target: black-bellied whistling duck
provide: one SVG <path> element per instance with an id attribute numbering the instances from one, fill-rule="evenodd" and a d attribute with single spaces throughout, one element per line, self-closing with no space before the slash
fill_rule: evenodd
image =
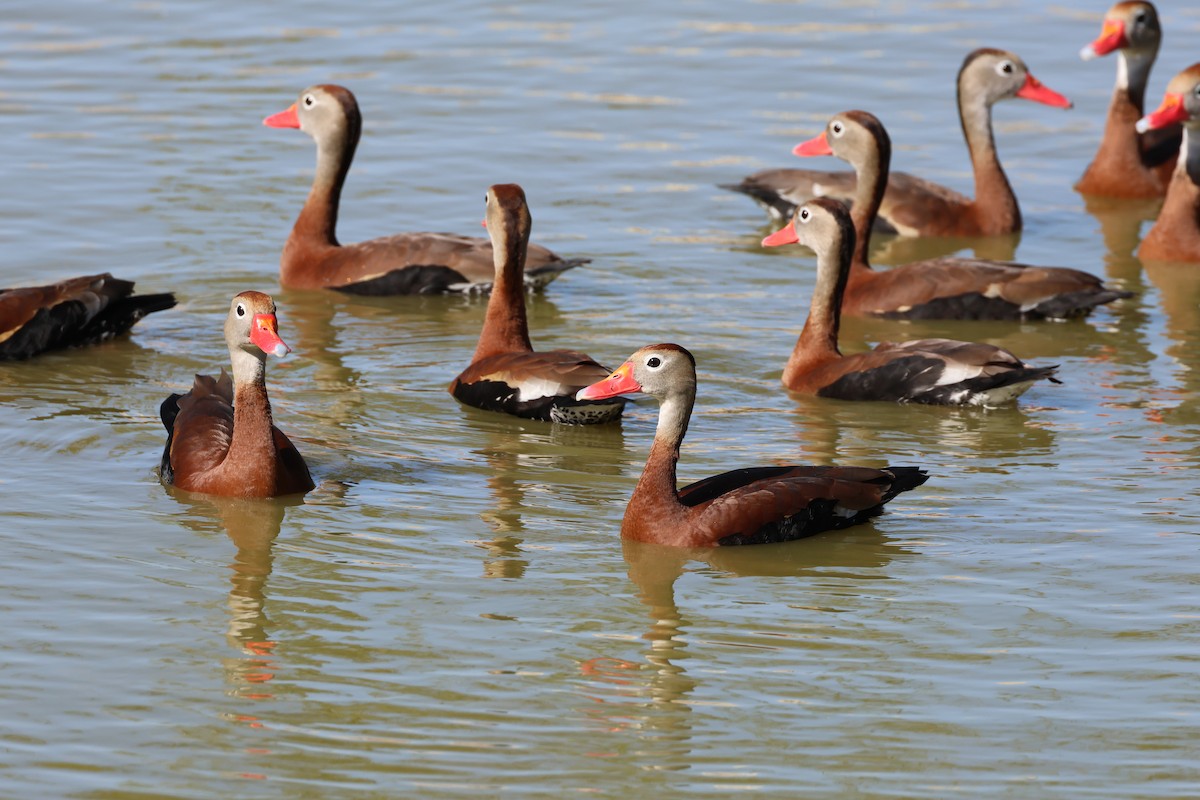
<path id="1" fill-rule="evenodd" d="M 960 119 L 974 171 L 975 199 L 906 173 L 891 172 L 876 221 L 879 231 L 909 236 L 982 236 L 1014 233 L 1022 228 L 1019 205 L 997 156 L 991 117 L 992 104 L 1014 96 L 1057 107 L 1071 108 L 1071 101 L 1035 80 L 1023 61 L 1013 53 L 984 47 L 968 54 L 957 77 L 957 96 Z M 796 169 L 778 169 L 759 172 L 727 188 L 747 194 L 768 209 L 774 219 L 789 221 L 797 204 L 815 196 L 834 196 L 848 201 L 855 193 L 854 173 Z"/>
<path id="2" fill-rule="evenodd" d="M 173 294 L 133 295 L 134 283 L 104 274 L 73 278 L 49 285 L 22 288 L 0 289 L 0 361 L 26 359 L 48 350 L 94 344 L 124 333 L 147 314 L 171 308 L 177 303 Z"/>
<path id="3" fill-rule="evenodd" d="M 621 528 L 621 537 L 656 544 L 692 547 L 770 543 L 803 538 L 826 530 L 847 527 L 879 514 L 883 505 L 901 492 L 920 486 L 927 478 L 925 471 L 912 467 L 889 467 L 884 470 L 854 467 L 770 466 L 734 470 L 676 489 L 676 466 L 696 396 L 695 360 L 689 351 L 675 344 L 659 344 L 641 348 L 607 378 L 578 392 L 578 398 L 598 400 L 635 392 L 645 392 L 659 401 L 660 411 L 654 440 L 642 475 L 627 506 Z"/>
<path id="4" fill-rule="evenodd" d="M 267 355 L 283 356 L 290 350 L 278 335 L 274 303 L 268 295 L 248 290 L 234 297 L 224 328 L 232 365 L 232 381 L 224 369 L 218 378 L 199 374 L 187 395 L 173 394 L 162 403 L 159 411 L 168 435 L 161 462 L 161 481 L 185 490 L 223 496 L 259 498 L 306 492 L 314 487 L 306 462 L 285 435 L 274 426 L 265 384 L 265 363 Z"/>
<path id="5" fill-rule="evenodd" d="M 423 294 L 488 291 L 492 275 L 491 243 L 486 239 L 447 233 L 404 233 L 348 245 L 339 244 L 335 233 L 341 192 L 361 133 L 361 117 L 355 96 L 346 88 L 335 85 L 316 85 L 303 90 L 298 101 L 286 110 L 263 119 L 265 125 L 278 128 L 298 128 L 316 140 L 318 154 L 316 172 L 310 193 L 281 254 L 281 283 L 285 288 L 306 289 L 328 288 L 359 295 Z M 525 285 L 538 290 L 572 267 L 587 263 L 589 259 L 564 259 L 544 247 L 531 244 Z"/>
<path id="6" fill-rule="evenodd" d="M 1138 256 L 1143 259 L 1163 261 L 1200 262 L 1200 63 L 1196 63 L 1174 76 L 1169 83 L 1160 107 L 1137 123 L 1139 131 L 1160 129 L 1176 123 L 1182 123 L 1183 137 L 1178 160 L 1159 216 L 1139 247 Z"/>
<path id="7" fill-rule="evenodd" d="M 856 193 L 849 212 L 855 228 L 855 247 L 841 308 L 844 314 L 916 319 L 1060 319 L 1088 314 L 1094 307 L 1131 294 L 1106 288 L 1098 277 L 1075 269 L 1030 266 L 1017 263 L 953 257 L 924 260 L 881 271 L 872 270 L 868 258 L 871 230 L 887 180 L 891 150 L 890 138 L 881 122 L 869 112 L 852 110 L 833 116 L 822 135 L 795 147 L 798 155 L 834 155 L 852 164 L 856 174 Z"/>
<path id="8" fill-rule="evenodd" d="M 783 372 L 782 381 L 789 390 L 845 400 L 877 400 L 934 404 L 993 406 L 1015 399 L 1039 379 L 1052 379 L 1057 367 L 1031 367 L 1006 350 L 991 345 L 944 339 L 926 339 L 897 343 L 883 342 L 871 351 L 843 357 L 837 346 L 841 300 L 849 273 L 854 245 L 854 229 L 847 211 L 840 201 L 823 197 L 810 200 L 798 208 L 791 223 L 762 241 L 765 247 L 800 242 L 817 253 L 817 275 L 808 318 Z"/>
<path id="9" fill-rule="evenodd" d="M 517 184 L 501 184 L 490 187 L 486 196 L 486 225 L 492 240 L 494 256 L 494 283 L 479 341 L 471 363 L 449 386 L 450 393 L 462 403 L 491 411 L 496 411 L 526 418 L 570 424 L 606 423 L 620 418 L 625 400 L 601 402 L 575 400 L 575 392 L 608 374 L 609 370 L 579 351 L 562 350 L 534 352 L 529 339 L 522 276 L 532 222 L 524 192 Z"/>
<path id="10" fill-rule="evenodd" d="M 1178 125 L 1139 134 L 1134 126 L 1143 115 L 1146 85 L 1161 42 L 1162 33 L 1155 5 L 1144 0 L 1132 0 L 1114 4 L 1106 14 L 1099 38 L 1083 48 L 1080 55 L 1086 60 L 1116 52 L 1118 61 L 1116 84 L 1109 107 L 1103 137 L 1094 159 L 1075 186 L 1080 193 L 1123 198 L 1155 198 L 1165 193 L 1179 148 L 1181 131 Z"/>

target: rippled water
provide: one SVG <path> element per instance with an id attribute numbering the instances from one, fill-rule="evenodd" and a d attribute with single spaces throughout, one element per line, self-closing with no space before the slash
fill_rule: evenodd
<path id="1" fill-rule="evenodd" d="M 1095 150 L 1116 65 L 1081 62 L 1076 52 L 1099 32 L 1102 5 L 850 3 L 835 9 L 800 3 L 563 4 L 75 3 L 7 8 L 0 24 L 0 117 L 6 133 L 0 195 L 3 284 L 30 283 L 108 269 L 183 301 L 119 342 L 0 367 L 0 604 L 6 643 L 0 662 L 0 795 L 16 797 L 679 796 L 1188 797 L 1197 787 L 1197 499 L 1200 272 L 1142 265 L 1130 254 L 1153 207 L 1088 205 L 1069 188 Z M 460 409 L 444 388 L 471 356 L 484 303 L 452 298 L 357 299 L 277 290 L 277 253 L 308 188 L 314 153 L 308 137 L 259 125 L 311 82 L 346 83 L 364 107 L 365 131 L 343 205 L 343 241 L 418 228 L 476 233 L 488 184 L 517 180 L 530 195 L 536 240 L 594 263 L 562 278 L 530 308 L 535 345 L 581 347 L 612 365 L 643 343 L 679 341 L 700 359 L 701 394 L 680 470 L 684 480 L 754 463 L 923 464 L 933 477 L 872 524 L 790 545 L 687 553 L 621 543 L 618 523 L 653 433 L 653 403 L 632 406 L 622 426 L 577 431 Z M 953 107 L 953 76 L 965 52 L 981 44 L 1011 48 L 1078 106 L 1069 112 L 1013 101 L 996 108 L 999 147 L 1028 219 L 1021 240 L 980 246 L 1103 273 L 1139 296 L 1070 325 L 847 322 L 842 342 L 851 351 L 881 339 L 941 335 L 997 342 L 1038 363 L 1060 363 L 1064 385 L 1034 387 L 1018 407 L 990 412 L 817 401 L 787 396 L 777 379 L 805 313 L 813 273 L 811 256 L 758 249 L 766 217 L 746 199 L 714 188 L 764 166 L 798 164 L 787 152 L 847 106 L 874 110 L 892 130 L 896 166 L 969 190 L 970 174 Z M 224 502 L 164 490 L 154 472 L 164 437 L 156 414 L 160 399 L 226 362 L 220 328 L 231 295 L 246 288 L 273 292 L 293 357 L 269 366 L 277 422 L 299 443 L 320 486 L 299 504 Z M 1156 103 L 1169 76 L 1193 61 L 1200 12 L 1183 2 L 1160 3 L 1168 35 L 1149 93 Z M 928 251 L 896 241 L 875 260 L 895 264 Z"/>

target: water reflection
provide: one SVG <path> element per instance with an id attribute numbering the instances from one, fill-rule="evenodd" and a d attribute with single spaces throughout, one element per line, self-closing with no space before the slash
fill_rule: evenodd
<path id="1" fill-rule="evenodd" d="M 222 659 L 224 675 L 238 697 L 254 700 L 272 699 L 273 695 L 266 688 L 278 669 L 275 651 L 278 643 L 272 636 L 270 619 L 266 609 L 268 580 L 273 568 L 272 548 L 281 528 L 287 506 L 303 505 L 303 497 L 280 500 L 252 500 L 191 495 L 168 487 L 169 494 L 188 510 L 178 518 L 184 526 L 197 531 L 223 530 L 237 549 L 233 562 L 229 565 L 231 588 L 228 595 L 227 606 L 229 616 L 226 637 L 231 647 L 240 652 L 240 656 Z"/>
<path id="2" fill-rule="evenodd" d="M 608 456 L 625 448 L 621 425 L 587 426 L 570 426 L 527 421 L 463 407 L 464 423 L 479 434 L 483 443 L 471 451 L 483 458 L 487 464 L 486 481 L 494 506 L 479 515 L 495 532 L 494 538 L 473 542 L 486 553 L 482 575 L 489 578 L 522 578 L 529 563 L 521 546 L 524 542 L 526 495 L 532 495 L 531 508 L 543 510 L 546 496 L 562 494 L 564 489 L 558 478 L 579 472 L 580 465 L 587 465 L 588 475 L 608 475 L 620 479 L 623 469 Z M 538 475 L 546 475 L 546 480 L 539 480 Z"/>
<path id="3" fill-rule="evenodd" d="M 701 575 L 705 580 L 735 578 L 792 578 L 805 582 L 812 593 L 824 593 L 832 583 L 837 593 L 854 592 L 854 584 L 888 579 L 882 571 L 894 558 L 914 552 L 891 542 L 870 523 L 847 531 L 826 533 L 800 542 L 746 547 L 714 548 L 680 548 L 622 540 L 622 554 L 650 622 L 640 637 L 646 644 L 639 659 L 626 659 L 618 652 L 592 657 L 579 664 L 585 692 L 592 704 L 585 707 L 584 715 L 607 733 L 635 735 L 641 742 L 640 754 L 657 769 L 688 769 L 694 721 L 692 696 L 701 688 L 702 677 L 689 674 L 684 663 L 690 658 L 688 632 L 694 625 L 681 610 L 675 598 L 676 581 L 685 574 Z M 817 603 L 800 609 L 799 615 L 828 613 L 834 609 Z M 787 645 L 805 647 L 804 638 L 786 637 Z M 612 647 L 624 649 L 623 640 L 617 640 Z"/>
<path id="4" fill-rule="evenodd" d="M 805 396 L 794 396 L 797 445 L 804 455 L 803 462 L 821 465 L 848 464 L 877 467 L 892 464 L 922 464 L 923 458 L 935 459 L 936 463 L 961 463 L 963 469 L 1007 474 L 1036 463 L 1054 464 L 1057 433 L 1049 422 L 1019 406 L 996 409 L 949 408 L 936 406 L 841 402 Z"/>
<path id="5" fill-rule="evenodd" d="M 1117 264 L 1126 268 L 1118 272 L 1108 271 L 1108 277 L 1129 282 L 1136 282 L 1139 277 L 1137 262 L 1123 259 L 1133 254 L 1140 241 L 1141 229 L 1145 222 L 1156 218 L 1162 203 L 1161 199 L 1134 200 L 1084 195 L 1085 210 L 1097 219 L 1108 253 L 1119 258 Z"/>
<path id="6" fill-rule="evenodd" d="M 1169 387 L 1159 386 L 1155 387 L 1160 402 L 1168 407 L 1162 418 L 1178 424 L 1192 424 L 1200 421 L 1200 411 L 1197 407 L 1196 399 L 1200 390 L 1200 364 L 1196 355 L 1200 350 L 1200 273 L 1195 264 L 1146 261 L 1143 265 L 1148 278 L 1158 290 L 1159 302 L 1164 313 L 1166 334 L 1171 341 L 1164 350 L 1172 369 L 1175 384 Z"/>

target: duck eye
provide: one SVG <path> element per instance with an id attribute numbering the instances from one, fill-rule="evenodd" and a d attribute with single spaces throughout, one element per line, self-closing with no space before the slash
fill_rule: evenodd
<path id="1" fill-rule="evenodd" d="M 245 307 L 241 304 L 236 305 L 236 313 L 239 318 L 245 316 L 246 312 Z"/>
<path id="2" fill-rule="evenodd" d="M 661 366 L 662 362 L 660 358 L 656 356 L 653 356 L 646 360 L 646 364 L 649 368 L 656 369 Z"/>
<path id="3" fill-rule="evenodd" d="M 1134 17 L 1134 22 L 1137 24 L 1141 24 L 1145 23 L 1146 19 L 1146 11 L 1139 11 Z"/>
<path id="4" fill-rule="evenodd" d="M 304 105 L 307 107 L 311 107 L 315 101 L 312 95 L 307 95 L 304 99 Z"/>
<path id="5" fill-rule="evenodd" d="M 831 124 L 830 129 L 834 136 L 841 136 L 844 132 L 844 126 L 840 121 L 836 121 Z"/>
<path id="6" fill-rule="evenodd" d="M 811 211 L 805 207 L 800 210 L 798 217 L 801 221 L 806 223 L 810 220 L 811 216 Z"/>
<path id="7" fill-rule="evenodd" d="M 1012 74 L 1015 68 L 1013 62 L 1005 60 L 996 65 L 996 70 L 1000 75 Z"/>

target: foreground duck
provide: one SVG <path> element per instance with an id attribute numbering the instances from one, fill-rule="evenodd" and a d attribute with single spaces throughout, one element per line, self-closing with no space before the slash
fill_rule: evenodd
<path id="1" fill-rule="evenodd" d="M 26 359 L 50 350 L 94 344 L 125 333 L 147 314 L 175 307 L 176 301 L 173 294 L 134 295 L 134 282 L 115 278 L 107 273 L 78 277 L 43 286 L 0 289 L 0 361 Z"/>
<path id="2" fill-rule="evenodd" d="M 248 290 L 234 297 L 225 325 L 225 336 L 232 363 L 232 380 L 224 370 L 218 378 L 199 374 L 187 395 L 172 394 L 161 404 L 160 415 L 168 434 L 161 461 L 160 475 L 163 482 L 190 491 L 232 497 L 259 498 L 307 492 L 314 486 L 305 461 L 283 432 L 275 427 L 265 385 L 265 363 L 267 355 L 283 356 L 290 350 L 278 335 L 274 303 L 268 295 Z"/>
<path id="3" fill-rule="evenodd" d="M 1180 145 L 1181 129 L 1176 123 L 1156 130 L 1139 133 L 1134 126 L 1143 115 L 1146 84 L 1161 43 L 1162 31 L 1155 5 L 1142 0 L 1114 4 L 1106 14 L 1100 36 L 1082 49 L 1080 56 L 1086 60 L 1116 52 L 1118 64 L 1116 84 L 1108 110 L 1103 138 L 1093 160 L 1075 186 L 1080 193 L 1122 198 L 1156 198 L 1165 193 Z"/>
<path id="4" fill-rule="evenodd" d="M 490 186 L 486 196 L 486 225 L 492 240 L 494 259 L 494 287 L 489 298 L 484 324 L 471 364 L 449 386 L 450 393 L 463 404 L 526 418 L 570 424 L 606 423 L 620 418 L 625 400 L 593 401 L 576 400 L 576 392 L 610 372 L 582 352 L 567 350 L 533 351 L 529 336 L 522 279 L 532 222 L 524 191 L 515 183 Z"/>
<path id="5" fill-rule="evenodd" d="M 1082 271 L 1058 267 L 1036 267 L 1017 263 L 953 257 L 924 260 L 882 271 L 873 270 L 868 259 L 871 230 L 887 184 L 892 144 L 883 124 L 869 112 L 852 110 L 833 116 L 820 136 L 796 146 L 795 153 L 804 156 L 833 155 L 852 164 L 857 179 L 851 214 L 855 232 L 855 246 L 841 307 L 842 314 L 914 319 L 1062 319 L 1085 315 L 1098 306 L 1132 294 L 1106 288 L 1098 277 Z"/>
<path id="6" fill-rule="evenodd" d="M 880 231 L 910 236 L 982 236 L 1014 233 L 1022 228 L 1022 220 L 1017 200 L 999 161 L 994 140 L 991 110 L 994 103 L 1014 97 L 1063 108 L 1071 108 L 1071 101 L 1037 81 L 1020 58 L 1011 52 L 983 47 L 969 54 L 961 66 L 957 80 L 958 111 L 974 171 L 975 199 L 906 173 L 892 173 L 880 205 L 878 219 Z M 778 169 L 755 173 L 738 184 L 724 187 L 747 194 L 768 209 L 774 219 L 790 220 L 797 205 L 812 197 L 826 195 L 849 200 L 855 193 L 855 178 L 852 173 L 794 169 Z"/>
<path id="7" fill-rule="evenodd" d="M 788 541 L 863 522 L 881 512 L 884 504 L 900 493 L 914 488 L 927 481 L 927 473 L 915 467 L 889 467 L 883 470 L 853 467 L 767 466 L 731 471 L 676 489 L 676 466 L 696 396 L 695 360 L 689 351 L 675 344 L 659 344 L 640 349 L 607 378 L 578 392 L 581 399 L 598 400 L 635 392 L 647 392 L 661 403 L 654 440 L 642 475 L 629 502 L 621 526 L 621 537 L 644 542 L 685 547 L 755 544 Z"/>
<path id="8" fill-rule="evenodd" d="M 817 253 L 817 276 L 808 318 L 781 377 L 789 390 L 844 400 L 876 400 L 936 404 L 993 406 L 1012 401 L 1041 379 L 1052 379 L 1057 367 L 1031 367 L 1007 350 L 990 345 L 944 339 L 926 339 L 897 343 L 883 342 L 871 351 L 844 357 L 838 349 L 840 306 L 850 269 L 854 243 L 854 230 L 848 212 L 839 201 L 829 198 L 814 198 L 798 208 L 791 223 L 762 241 L 763 247 L 799 242 Z"/>
<path id="9" fill-rule="evenodd" d="M 1137 123 L 1139 131 L 1159 130 L 1178 123 L 1183 125 L 1182 143 L 1177 163 L 1159 216 L 1139 247 L 1138 256 L 1143 259 L 1161 261 L 1200 262 L 1200 63 L 1196 63 L 1174 76 L 1169 83 L 1160 106 Z"/>
<path id="10" fill-rule="evenodd" d="M 472 292 L 488 291 L 492 274 L 491 244 L 487 239 L 444 233 L 405 233 L 342 246 L 335 237 L 341 192 L 359 140 L 362 122 L 356 98 L 347 88 L 335 85 L 316 85 L 303 90 L 298 101 L 284 111 L 265 118 L 268 127 L 301 129 L 317 142 L 317 167 L 310 193 L 284 247 L 281 258 L 281 283 L 285 288 L 306 289 L 328 288 L 359 295 L 391 295 Z M 541 289 L 564 271 L 584 263 L 588 259 L 564 259 L 543 247 L 531 245 L 525 282 L 530 289 Z"/>

